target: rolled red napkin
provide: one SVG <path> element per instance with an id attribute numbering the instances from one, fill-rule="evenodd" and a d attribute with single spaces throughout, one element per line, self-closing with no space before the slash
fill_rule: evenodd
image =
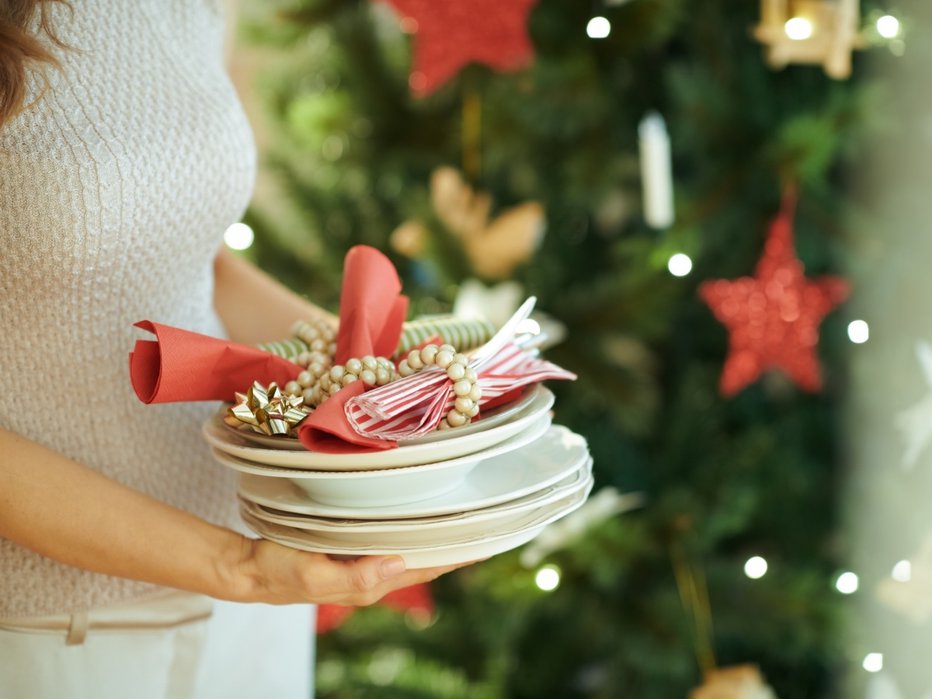
<path id="1" fill-rule="evenodd" d="M 139 399 L 145 403 L 216 400 L 233 401 L 235 391 L 244 391 L 257 380 L 265 384 L 275 381 L 283 386 L 303 369 L 298 365 L 257 348 L 143 320 L 134 325 L 155 334 L 156 340 L 138 340 L 129 356 L 131 382 Z"/>
<path id="2" fill-rule="evenodd" d="M 368 246 L 355 246 L 349 250 L 345 258 L 340 301 L 340 317 L 335 360 L 336 364 L 343 364 L 350 358 L 369 355 L 391 357 L 397 348 L 408 309 L 408 298 L 401 294 L 402 285 L 393 264 L 382 253 Z"/>
<path id="3" fill-rule="evenodd" d="M 401 283 L 390 260 L 375 249 L 365 246 L 356 246 L 348 252 L 345 259 L 340 308 L 340 323 L 337 336 L 336 363 L 341 364 L 354 357 L 373 356 L 391 356 L 398 344 L 408 307 L 408 299 L 401 294 Z M 312 413 L 297 429 L 298 438 L 308 450 L 332 453 L 356 453 L 373 449 L 386 449 L 394 447 L 394 443 L 357 434 L 346 418 L 345 403 L 363 392 L 362 382 L 355 382 L 332 396 Z"/>

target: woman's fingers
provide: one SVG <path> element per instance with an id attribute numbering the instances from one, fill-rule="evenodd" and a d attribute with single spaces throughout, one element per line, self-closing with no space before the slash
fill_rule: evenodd
<path id="1" fill-rule="evenodd" d="M 364 606 L 374 603 L 390 592 L 406 587 L 435 579 L 441 575 L 461 567 L 465 564 L 406 570 L 403 559 L 397 556 L 369 556 L 347 561 L 336 561 L 325 557 L 326 563 L 315 561 L 314 571 L 308 573 L 317 579 L 312 583 L 315 588 L 319 588 L 326 598 L 317 601 L 356 606 Z"/>
<path id="2" fill-rule="evenodd" d="M 250 540 L 248 557 L 242 567 L 251 572 L 247 577 L 254 581 L 250 592 L 242 596 L 243 601 L 258 601 L 282 604 L 301 602 L 326 603 L 359 606 L 372 604 L 394 590 L 429 581 L 470 563 L 465 563 L 427 568 L 408 569 L 400 556 L 366 556 L 348 560 L 335 560 L 323 554 L 300 551 L 265 540 Z"/>

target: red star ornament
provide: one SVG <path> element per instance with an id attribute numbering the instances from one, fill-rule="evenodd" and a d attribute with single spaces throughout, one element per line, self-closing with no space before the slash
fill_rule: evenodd
<path id="1" fill-rule="evenodd" d="M 530 10 L 537 0 L 384 0 L 400 14 L 402 29 L 413 34 L 414 52 L 412 72 L 409 77 L 409 85 L 413 93 L 419 96 L 426 96 L 442 86 L 463 67 L 472 61 L 484 64 L 500 72 L 518 70 L 530 64 L 533 57 L 533 48 L 527 33 L 527 18 Z"/>
<path id="2" fill-rule="evenodd" d="M 813 393 L 821 389 L 821 370 L 816 354 L 821 320 L 849 295 L 850 285 L 838 276 L 827 276 L 814 280 L 806 279 L 801 261 L 796 257 L 789 212 L 783 211 L 772 222 L 764 249 L 753 277 L 705 282 L 699 288 L 699 295 L 710 307 L 716 317 L 729 331 L 729 350 L 721 375 L 720 392 L 730 397 L 757 380 L 765 370 L 780 369 L 802 389 Z"/>

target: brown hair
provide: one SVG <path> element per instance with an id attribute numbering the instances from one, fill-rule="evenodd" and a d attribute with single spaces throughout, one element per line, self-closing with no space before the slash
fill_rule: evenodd
<path id="1" fill-rule="evenodd" d="M 37 12 L 40 30 L 46 34 L 56 46 L 65 47 L 53 32 L 47 7 L 52 2 L 61 2 L 65 0 L 0 0 L 0 127 L 25 107 L 27 70 L 31 64 L 59 65 L 54 56 L 36 35 L 27 30 L 27 25 Z"/>

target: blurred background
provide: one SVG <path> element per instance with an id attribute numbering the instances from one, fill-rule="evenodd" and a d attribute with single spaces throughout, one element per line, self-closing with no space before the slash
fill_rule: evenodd
<path id="1" fill-rule="evenodd" d="M 363 610 L 322 609 L 318 626 L 317 691 L 322 699 L 409 697 L 464 699 L 540 697 L 746 699 L 823 697 L 932 698 L 932 507 L 932 273 L 932 213 L 929 2 L 901 0 L 291 0 L 241 5 L 230 67 L 256 133 L 262 167 L 252 208 L 227 234 L 227 243 L 309 298 L 336 311 L 343 255 L 355 243 L 376 246 L 397 264 L 415 315 L 481 309 L 498 322 L 528 295 L 537 295 L 543 328 L 559 341 L 547 357 L 580 375 L 576 383 L 555 383 L 557 420 L 586 436 L 595 459 L 596 489 L 588 505 L 529 545 Z"/>

